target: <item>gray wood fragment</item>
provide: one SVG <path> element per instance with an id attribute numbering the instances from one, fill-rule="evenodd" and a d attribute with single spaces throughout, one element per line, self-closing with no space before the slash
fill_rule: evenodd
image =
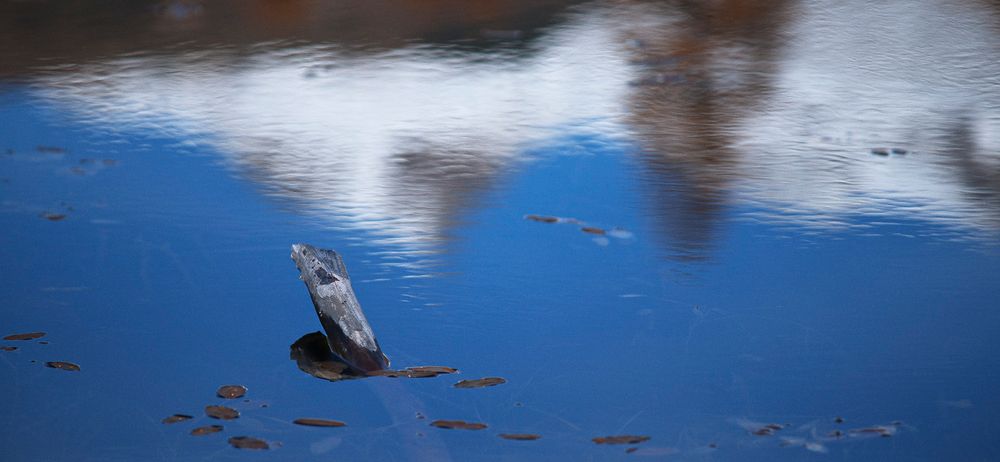
<path id="1" fill-rule="evenodd" d="M 365 372 L 381 370 L 389 367 L 389 360 L 383 353 L 353 291 L 347 271 L 342 259 L 335 251 L 316 248 L 310 245 L 301 243 L 292 245 L 292 257 L 300 271 L 300 278 L 305 282 L 322 325 L 327 334 L 331 350 L 353 368 Z"/>

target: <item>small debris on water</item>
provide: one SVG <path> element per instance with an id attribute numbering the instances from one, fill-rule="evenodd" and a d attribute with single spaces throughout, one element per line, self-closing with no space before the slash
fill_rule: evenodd
<path id="1" fill-rule="evenodd" d="M 346 426 L 346 423 L 340 421 L 324 419 L 312 418 L 301 418 L 293 421 L 294 425 L 295 424 L 306 426 L 323 427 L 341 427 Z"/>
<path id="2" fill-rule="evenodd" d="M 234 399 L 242 397 L 246 394 L 247 390 L 246 386 L 238 385 L 225 385 L 220 387 L 217 391 L 217 396 L 227 399 Z"/>
<path id="3" fill-rule="evenodd" d="M 875 426 L 873 427 L 869 427 L 849 430 L 849 434 L 853 436 L 871 436 L 890 437 L 894 435 L 897 431 L 895 427 L 879 426 Z"/>
<path id="4" fill-rule="evenodd" d="M 525 215 L 525 219 L 538 222 L 547 223 L 555 223 L 559 221 L 559 217 L 548 216 L 544 216 L 529 214 L 530 215 Z"/>
<path id="5" fill-rule="evenodd" d="M 603 235 L 606 234 L 605 230 L 601 228 L 595 227 L 582 227 L 580 231 L 591 234 Z"/>
<path id="6" fill-rule="evenodd" d="M 205 408 L 206 415 L 212 418 L 224 420 L 230 420 L 238 418 L 240 415 L 237 410 L 224 406 L 216 405 L 210 405 Z"/>
<path id="7" fill-rule="evenodd" d="M 841 417 L 839 416 L 834 419 L 834 421 L 835 423 L 840 424 L 844 422 L 844 419 Z"/>
<path id="8" fill-rule="evenodd" d="M 36 147 L 36 151 L 41 153 L 52 154 L 63 154 L 68 151 L 64 148 L 53 146 L 48 146 L 40 145 Z"/>
<path id="9" fill-rule="evenodd" d="M 456 388 L 475 388 L 488 387 L 506 383 L 505 379 L 498 377 L 486 377 L 486 378 L 470 380 L 463 380 L 453 385 Z"/>
<path id="10" fill-rule="evenodd" d="M 368 372 L 367 375 L 372 376 L 378 376 L 396 378 L 428 378 L 435 377 L 439 375 L 457 373 L 458 369 L 442 366 L 419 366 L 407 368 L 403 370 L 390 370 L 390 369 Z"/>
<path id="11" fill-rule="evenodd" d="M 886 148 L 882 147 L 877 147 L 879 148 L 872 148 L 871 150 L 871 154 L 875 155 L 884 156 L 888 156 L 890 151 Z"/>
<path id="12" fill-rule="evenodd" d="M 4 347 L 0 347 L 0 350 L 5 351 L 14 351 L 18 349 L 18 347 L 8 346 L 2 346 Z"/>
<path id="13" fill-rule="evenodd" d="M 44 332 L 32 332 L 34 333 L 13 334 L 3 337 L 3 340 L 8 340 L 12 341 L 21 340 L 31 340 L 35 339 L 40 338 L 46 335 Z"/>
<path id="14" fill-rule="evenodd" d="M 514 434 L 502 433 L 498 435 L 501 438 L 509 440 L 526 441 L 537 440 L 541 438 L 541 436 L 537 434 Z"/>
<path id="15" fill-rule="evenodd" d="M 229 444 L 238 449 L 266 450 L 270 447 L 267 442 L 259 439 L 246 436 L 236 436 L 228 439 Z"/>
<path id="16" fill-rule="evenodd" d="M 447 429 L 479 430 L 487 428 L 487 425 L 482 423 L 468 422 L 457 420 L 434 420 L 430 425 L 440 428 Z"/>
<path id="17" fill-rule="evenodd" d="M 174 414 L 163 419 L 160 421 L 164 424 L 172 424 L 192 419 L 194 417 L 190 415 L 180 414 Z"/>
<path id="18" fill-rule="evenodd" d="M 79 371 L 81 370 L 80 366 L 73 363 L 68 362 L 56 361 L 51 362 L 46 362 L 45 364 L 47 367 L 69 371 Z"/>
<path id="19" fill-rule="evenodd" d="M 422 420 L 426 418 L 422 413 L 418 412 L 415 413 L 415 418 L 419 420 Z"/>
<path id="20" fill-rule="evenodd" d="M 197 427 L 190 432 L 191 435 L 196 436 L 202 436 L 220 432 L 223 431 L 224 427 L 220 425 L 209 425 L 207 426 Z"/>
<path id="21" fill-rule="evenodd" d="M 630 454 L 638 450 L 640 448 L 636 447 L 630 447 L 625 450 L 625 452 Z"/>
<path id="22" fill-rule="evenodd" d="M 630 435 L 617 435 L 613 436 L 596 437 L 591 440 L 597 444 L 638 444 L 649 440 L 652 438 L 648 436 Z"/>
<path id="23" fill-rule="evenodd" d="M 897 155 L 905 155 L 909 152 L 905 149 L 901 148 L 892 148 L 890 153 Z"/>
<path id="24" fill-rule="evenodd" d="M 627 453 L 633 453 L 639 456 L 667 456 L 677 454 L 679 450 L 673 447 L 632 447 L 633 451 L 630 452 L 626 450 Z"/>
<path id="25" fill-rule="evenodd" d="M 47 345 L 50 343 L 47 341 L 40 341 L 36 343 L 39 343 L 37 344 L 43 345 Z"/>
<path id="26" fill-rule="evenodd" d="M 40 216 L 51 221 L 58 221 L 62 220 L 66 218 L 66 214 L 53 213 L 45 212 Z"/>

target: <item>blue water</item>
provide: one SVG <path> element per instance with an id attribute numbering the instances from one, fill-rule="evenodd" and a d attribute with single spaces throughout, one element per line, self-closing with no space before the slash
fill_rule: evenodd
<path id="1" fill-rule="evenodd" d="M 14 150 L 0 158 L 2 201 L 0 244 L 2 333 L 45 331 L 50 344 L 3 342 L 21 349 L 1 354 L 0 448 L 6 460 L 194 460 L 207 459 L 340 460 L 606 460 L 647 455 L 694 460 L 796 460 L 820 456 L 840 460 L 987 460 L 995 458 L 1000 362 L 992 352 L 1000 327 L 997 247 L 988 241 L 906 237 L 948 232 L 942 226 L 910 216 L 888 225 L 862 214 L 850 219 L 860 227 L 819 232 L 751 219 L 753 210 L 735 204 L 726 212 L 703 259 L 676 259 L 663 236 L 656 197 L 643 190 L 635 145 L 594 135 L 559 137 L 527 149 L 534 162 L 509 170 L 472 200 L 427 269 L 393 264 L 391 248 L 360 231 L 329 226 L 245 179 L 208 146 L 177 153 L 178 140 L 137 131 L 109 134 L 47 109 L 19 87 L 7 87 L 0 106 L 1 147 Z M 380 342 L 396 367 L 430 364 L 457 367 L 462 375 L 410 380 L 379 378 L 331 383 L 302 374 L 288 356 L 288 346 L 301 335 L 321 329 L 289 255 L 289 244 L 300 241 L 340 251 L 348 264 L 356 291 Z M 249 402 L 237 402 L 243 417 L 223 423 L 225 432 L 200 438 L 187 435 L 191 428 L 211 423 L 201 408 L 221 402 L 213 391 L 226 382 L 247 385 Z M 522 219 L 529 212 L 575 218 L 608 229 L 619 226 L 632 234 L 603 241 L 571 224 L 543 224 Z M 828 432 L 878 425 L 898 429 L 891 438 L 824 438 Z M 596 446 L 589 439 L 614 434 L 650 435 L 631 456 L 620 446 Z M 227 447 L 226 437 L 251 435 L 271 442 L 272 450 L 255 455 Z M 483 431 L 442 430 L 427 426 L 432 419 L 461 419 L 489 424 Z M 493 388 L 465 390 L 450 387 L 458 379 L 503 376 L 508 383 Z M 305 428 L 290 423 L 301 416 L 346 420 L 344 429 Z M 791 424 L 775 436 L 751 436 L 740 422 Z M 827 455 L 809 452 L 797 442 L 782 448 L 780 437 L 795 437 L 821 444 Z M 45 368 L 40 364 L 54 359 L 81 364 L 78 374 Z M 500 432 L 539 433 L 539 442 L 508 441 L 495 437 Z M 159 420 L 175 412 L 196 415 L 195 421 L 163 426 Z M 80 164 L 82 158 L 114 158 L 115 166 Z M 65 147 L 66 154 L 37 153 L 38 145 Z M 45 211 L 67 214 L 57 223 L 39 217 Z"/>

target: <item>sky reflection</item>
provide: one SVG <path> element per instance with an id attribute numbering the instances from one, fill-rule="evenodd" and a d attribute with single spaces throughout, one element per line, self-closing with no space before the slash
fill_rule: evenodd
<path id="1" fill-rule="evenodd" d="M 459 47 L 462 42 L 422 42 L 370 49 L 352 47 L 351 41 L 243 43 L 186 47 L 151 54 L 119 52 L 117 56 L 44 66 L 29 73 L 36 96 L 99 126 L 153 130 L 210 144 L 241 174 L 263 185 L 266 193 L 290 199 L 293 208 L 337 225 L 358 227 L 414 253 L 434 249 L 491 184 L 530 161 L 530 146 L 544 145 L 572 133 L 630 143 L 642 166 L 648 194 L 655 196 L 666 246 L 681 253 L 699 254 L 713 242 L 713 230 L 736 203 L 754 208 L 753 218 L 821 229 L 843 228 L 856 216 L 915 217 L 947 224 L 977 235 L 996 236 L 999 226 L 1000 87 L 997 77 L 995 10 L 973 2 L 896 2 L 869 9 L 833 2 L 762 2 L 741 6 L 724 2 L 692 6 L 624 1 L 611 7 L 598 2 L 568 10 L 528 37 L 512 34 L 524 46 L 489 49 Z M 494 26 L 518 32 L 529 26 L 514 19 Z M 872 148 L 903 149 L 906 155 L 875 156 Z"/>

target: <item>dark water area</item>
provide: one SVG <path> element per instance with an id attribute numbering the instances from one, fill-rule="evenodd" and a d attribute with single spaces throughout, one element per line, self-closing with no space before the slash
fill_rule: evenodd
<path id="1" fill-rule="evenodd" d="M 0 15 L 0 337 L 40 332 L 0 342 L 0 459 L 13 461 L 144 460 L 614 460 L 632 458 L 691 460 L 995 460 L 998 456 L 1000 290 L 1000 7 L 986 1 L 846 2 L 798 1 L 754 2 L 325 2 L 264 0 L 241 2 L 4 2 Z M 297 241 L 338 251 L 391 368 L 446 365 L 460 372 L 423 378 L 372 377 L 330 381 L 302 351 L 321 326 L 289 253 Z M 231 420 L 206 416 L 206 406 L 225 406 L 240 414 Z M 216 394 L 223 385 L 245 385 L 246 395 L 229 399 Z"/>

